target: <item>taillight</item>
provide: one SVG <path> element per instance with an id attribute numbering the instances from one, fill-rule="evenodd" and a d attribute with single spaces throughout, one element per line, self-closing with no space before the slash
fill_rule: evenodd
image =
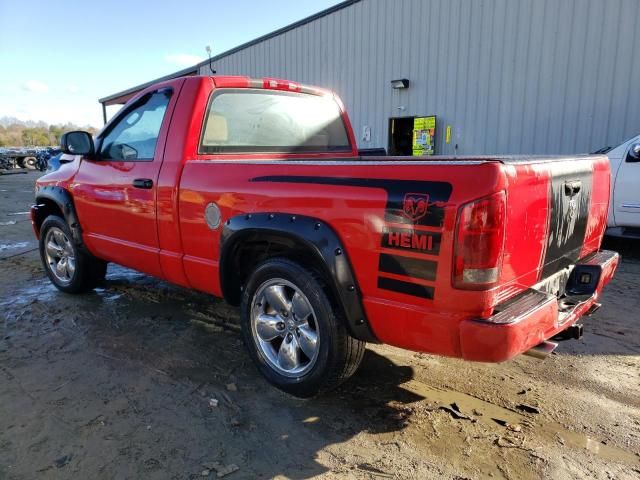
<path id="1" fill-rule="evenodd" d="M 453 286 L 457 288 L 475 290 L 487 289 L 495 285 L 499 279 L 502 261 L 505 231 L 504 227 L 506 204 L 506 196 L 504 191 L 492 195 L 461 206 L 458 213 L 457 226 L 454 249 Z"/>
<path id="2" fill-rule="evenodd" d="M 301 90 L 301 86 L 297 83 L 280 79 L 270 78 L 265 77 L 263 80 L 263 88 L 266 89 L 277 90 L 292 91 L 297 92 Z"/>

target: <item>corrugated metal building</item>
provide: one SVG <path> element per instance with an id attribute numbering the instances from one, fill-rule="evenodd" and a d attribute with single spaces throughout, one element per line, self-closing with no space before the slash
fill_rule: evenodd
<path id="1" fill-rule="evenodd" d="M 337 92 L 347 105 L 360 148 L 389 147 L 390 118 L 437 115 L 436 154 L 452 154 L 456 145 L 458 154 L 513 153 L 545 154 L 590 152 L 640 133 L 640 18 L 638 0 L 350 0 L 213 58 L 213 64 L 218 73 L 283 78 L 330 88 Z M 209 74 L 208 61 L 173 75 Z M 99 100 L 104 104 L 117 103 L 144 85 Z M 409 88 L 395 90 L 390 84 L 393 79 L 409 79 Z M 450 143 L 446 143 L 446 128 L 450 126 Z"/>

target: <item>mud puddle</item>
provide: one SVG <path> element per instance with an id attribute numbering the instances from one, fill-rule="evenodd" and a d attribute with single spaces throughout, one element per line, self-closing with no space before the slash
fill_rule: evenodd
<path id="1" fill-rule="evenodd" d="M 48 279 L 44 278 L 41 280 L 36 280 L 32 286 L 21 289 L 8 299 L 0 302 L 0 307 L 10 306 L 15 308 L 29 305 L 36 302 L 45 303 L 50 302 L 54 302 L 58 296 L 63 296 L 65 295 L 55 288 Z M 104 302 L 112 302 L 122 297 L 121 293 L 112 291 L 108 288 L 96 288 L 93 293 L 88 294 L 83 298 L 91 302 L 92 297 L 100 300 Z"/>
<path id="2" fill-rule="evenodd" d="M 0 302 L 0 307 L 10 306 L 13 307 L 22 307 L 34 303 L 35 301 L 46 302 L 53 300 L 54 298 L 60 292 L 47 280 L 38 280 L 32 286 L 21 289 L 6 300 Z"/>
<path id="3" fill-rule="evenodd" d="M 533 452 L 540 449 L 541 445 L 525 445 L 523 436 L 515 435 L 525 429 L 531 430 L 537 437 L 545 440 L 548 445 L 558 444 L 577 449 L 584 449 L 602 459 L 626 464 L 632 466 L 640 466 L 640 456 L 632 452 L 610 445 L 605 444 L 599 440 L 578 432 L 571 431 L 557 424 L 540 421 L 532 415 L 524 415 L 520 413 L 457 391 L 437 388 L 415 380 L 411 380 L 399 386 L 411 392 L 421 396 L 434 403 L 440 404 L 442 408 L 463 420 L 478 422 L 491 429 L 502 426 L 506 437 L 499 437 L 496 441 L 497 445 L 508 448 L 519 448 Z M 522 442 L 518 443 L 521 438 Z"/>
<path id="4" fill-rule="evenodd" d="M 11 242 L 7 243 L 0 243 L 0 252 L 10 250 L 18 249 L 28 247 L 30 244 L 30 242 Z"/>

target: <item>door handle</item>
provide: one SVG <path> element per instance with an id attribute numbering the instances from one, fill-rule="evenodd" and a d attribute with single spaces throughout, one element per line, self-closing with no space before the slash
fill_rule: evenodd
<path id="1" fill-rule="evenodd" d="M 153 181 L 150 179 L 146 179 L 142 178 L 144 179 L 137 179 L 133 180 L 132 184 L 135 188 L 146 189 L 151 189 L 153 186 Z"/>

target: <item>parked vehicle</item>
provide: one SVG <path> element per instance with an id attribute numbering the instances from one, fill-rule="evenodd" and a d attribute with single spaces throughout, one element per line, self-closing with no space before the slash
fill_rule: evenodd
<path id="1" fill-rule="evenodd" d="M 306 397 L 331 389 L 353 374 L 362 359 L 365 342 L 382 342 L 408 349 L 476 361 L 500 362 L 525 352 L 543 355 L 554 347 L 549 338 L 579 336 L 583 328 L 575 322 L 596 310 L 601 289 L 611 280 L 620 257 L 614 252 L 600 250 L 609 202 L 609 163 L 606 156 L 431 158 L 358 156 L 351 125 L 339 99 L 329 92 L 283 80 L 236 77 L 186 77 L 152 85 L 132 99 L 94 139 L 88 132 L 67 132 L 62 138 L 63 152 L 76 155 L 78 160 L 38 180 L 32 219 L 46 273 L 57 288 L 68 293 L 86 292 L 105 277 L 107 262 L 115 262 L 183 286 L 219 296 L 240 307 L 243 337 L 251 358 L 270 383 L 294 395 Z"/>
<path id="2" fill-rule="evenodd" d="M 21 169 L 45 171 L 47 168 L 47 161 L 50 156 L 59 152 L 58 148 L 48 147 L 11 147 L 0 149 L 0 169 L 8 170 L 21 168 Z"/>
<path id="3" fill-rule="evenodd" d="M 4 154 L 12 163 L 14 168 L 24 168 L 34 170 L 36 167 L 38 151 L 36 148 L 20 147 L 12 147 L 5 149 Z"/>
<path id="4" fill-rule="evenodd" d="M 52 156 L 47 160 L 46 171 L 51 172 L 56 171 L 60 166 L 60 159 L 63 155 L 64 154 L 60 153 Z"/>
<path id="5" fill-rule="evenodd" d="M 611 198 L 610 199 L 607 235 L 640 238 L 640 135 L 639 135 L 606 152 L 611 164 L 612 180 Z"/>
<path id="6" fill-rule="evenodd" d="M 1 147 L 0 148 L 0 171 L 4 170 L 8 170 L 14 168 L 14 163 L 10 157 L 7 154 L 8 149 Z"/>
<path id="7" fill-rule="evenodd" d="M 52 172 L 57 170 L 66 163 L 69 163 L 73 161 L 75 157 L 72 155 L 65 154 L 60 152 L 50 157 L 47 161 L 47 168 L 46 168 L 48 172 Z"/>
<path id="8" fill-rule="evenodd" d="M 51 156 L 51 155 L 48 151 L 44 150 L 43 150 L 39 152 L 38 153 L 36 157 L 35 169 L 36 169 L 42 172 L 46 171 L 48 167 L 48 161 Z"/>

